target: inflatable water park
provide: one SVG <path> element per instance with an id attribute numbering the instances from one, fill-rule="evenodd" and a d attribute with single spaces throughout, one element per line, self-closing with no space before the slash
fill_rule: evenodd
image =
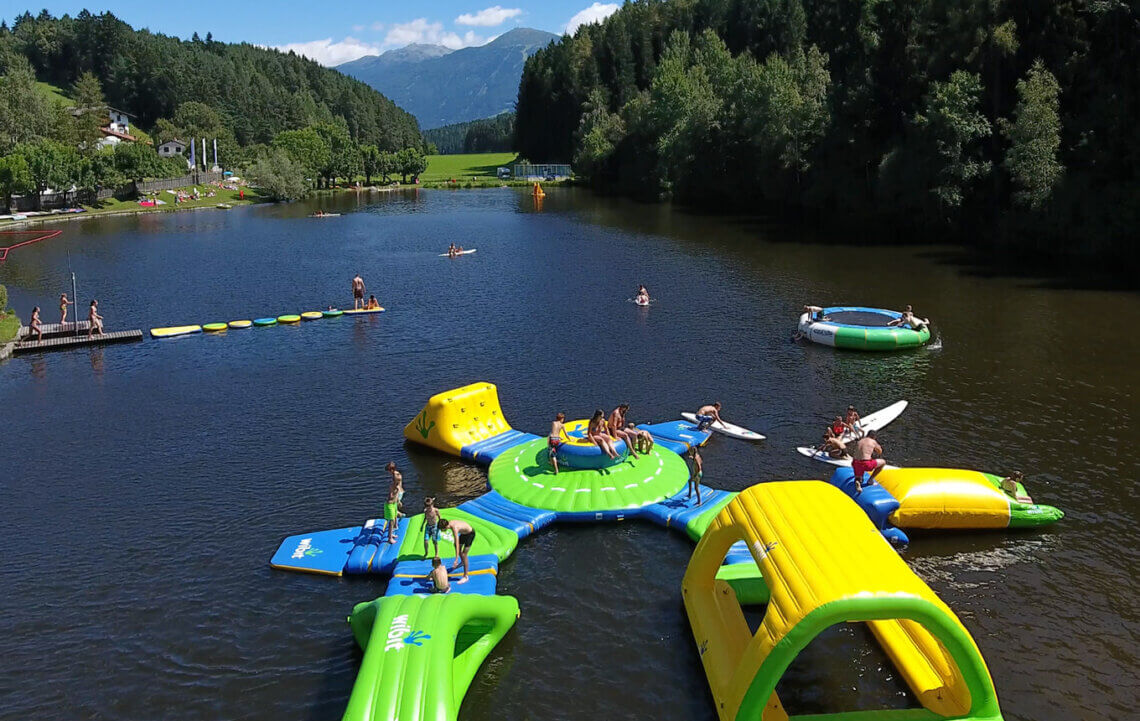
<path id="1" fill-rule="evenodd" d="M 783 672 L 809 642 L 832 624 L 866 622 L 922 708 L 840 714 L 836 718 L 912 721 L 939 719 L 1000 720 L 995 687 L 979 650 L 962 622 L 892 549 L 892 532 L 904 527 L 979 528 L 1025 528 L 1043 525 L 1032 520 L 1052 512 L 1020 509 L 980 490 L 995 487 L 984 473 L 940 469 L 899 469 L 878 474 L 882 481 L 854 494 L 851 468 L 837 468 L 829 481 L 767 481 L 737 493 L 701 486 L 702 505 L 688 495 L 689 469 L 681 455 L 708 442 L 713 432 L 685 419 L 637 426 L 654 437 L 654 447 L 634 458 L 622 440 L 615 439 L 616 459 L 585 438 L 585 420 L 566 423 L 567 440 L 554 449 L 561 471 L 554 474 L 547 438 L 514 429 L 506 422 L 494 384 L 479 382 L 434 395 L 404 429 L 405 440 L 487 467 L 487 493 L 440 512 L 442 519 L 462 521 L 473 529 L 466 582 L 452 582 L 447 593 L 435 593 L 422 534 L 423 514 L 397 519 L 393 544 L 384 521 L 371 519 L 355 526 L 289 535 L 269 561 L 273 568 L 326 575 L 373 574 L 389 578 L 384 596 L 354 606 L 347 622 L 364 655 L 343 719 L 347 721 L 445 721 L 457 719 L 460 705 L 482 662 L 521 617 L 518 599 L 498 592 L 498 567 L 525 538 L 557 522 L 648 521 L 678 531 L 697 543 L 680 590 L 720 720 L 789 719 L 775 691 Z M 760 605 L 766 609 L 758 631 L 751 633 L 741 608 Z M 439 557 L 455 557 L 455 536 L 446 530 L 439 538 Z M 892 407 L 879 418 L 895 418 L 902 411 Z"/>

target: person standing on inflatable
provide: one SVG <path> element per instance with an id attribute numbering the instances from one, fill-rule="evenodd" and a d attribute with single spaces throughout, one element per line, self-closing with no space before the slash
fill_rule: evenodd
<path id="1" fill-rule="evenodd" d="M 566 437 L 565 427 L 564 423 L 565 419 L 565 414 L 559 411 L 551 425 L 551 429 L 548 439 L 548 455 L 555 474 L 559 474 L 559 468 L 557 456 L 557 452 L 559 447 L 564 441 Z"/>
<path id="2" fill-rule="evenodd" d="M 469 581 L 469 564 L 468 555 L 476 535 L 475 529 L 466 521 L 455 519 L 456 520 L 441 519 L 438 527 L 442 530 L 451 529 L 455 537 L 456 557 L 451 567 L 451 571 L 459 567 L 461 560 L 464 573 L 462 578 L 455 583 L 460 584 Z"/>
<path id="3" fill-rule="evenodd" d="M 700 485 L 703 477 L 703 460 L 699 450 L 698 446 L 692 446 L 687 453 L 693 464 L 691 473 L 688 484 L 688 492 L 687 499 L 691 498 L 695 489 L 697 506 L 701 505 Z"/>
<path id="4" fill-rule="evenodd" d="M 354 309 L 364 309 L 364 302 L 365 284 L 362 278 L 358 273 L 352 281 L 352 289 L 354 301 Z"/>
<path id="5" fill-rule="evenodd" d="M 875 477 L 879 474 L 886 463 L 882 456 L 882 448 L 876 439 L 876 431 L 871 430 L 857 443 L 853 457 L 852 466 L 857 494 L 862 492 L 862 479 L 865 472 L 870 471 L 870 476 L 865 484 L 870 485 L 875 484 Z"/>
<path id="6" fill-rule="evenodd" d="M 390 462 L 386 468 L 391 475 L 391 479 L 384 510 L 385 529 L 388 536 L 387 543 L 396 544 L 396 531 L 398 526 L 399 510 L 399 504 L 402 498 L 404 491 L 402 484 L 402 474 L 398 471 L 394 462 Z"/>

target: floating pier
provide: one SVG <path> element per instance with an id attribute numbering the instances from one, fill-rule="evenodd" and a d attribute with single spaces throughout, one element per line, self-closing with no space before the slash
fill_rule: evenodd
<path id="1" fill-rule="evenodd" d="M 98 333 L 91 336 L 86 335 L 91 326 L 88 320 L 64 324 L 42 324 L 43 340 L 30 340 L 34 337 L 39 338 L 26 326 L 22 326 L 17 337 L 17 343 L 13 349 L 16 354 L 31 352 L 60 350 L 88 345 L 101 345 L 115 343 L 140 341 L 144 338 L 141 330 L 133 330 Z"/>

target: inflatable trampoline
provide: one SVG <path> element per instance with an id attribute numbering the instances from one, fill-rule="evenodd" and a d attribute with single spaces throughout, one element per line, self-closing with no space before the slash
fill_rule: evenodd
<path id="1" fill-rule="evenodd" d="M 931 335 L 929 326 L 917 331 L 910 328 L 887 325 L 903 316 L 899 312 L 883 309 L 863 307 L 826 307 L 815 320 L 809 312 L 801 315 L 798 328 L 801 335 L 812 342 L 837 348 L 870 351 L 887 351 L 919 347 L 929 342 Z"/>

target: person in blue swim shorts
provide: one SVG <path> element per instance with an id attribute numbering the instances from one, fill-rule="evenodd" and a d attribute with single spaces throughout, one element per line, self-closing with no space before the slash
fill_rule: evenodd
<path id="1" fill-rule="evenodd" d="M 434 555 L 439 556 L 439 547 L 440 531 L 438 525 L 440 517 L 439 511 L 434 505 L 434 497 L 426 497 L 424 500 L 424 507 L 422 524 L 424 547 L 424 557 L 428 558 L 428 550 L 429 540 L 434 543 Z"/>
<path id="2" fill-rule="evenodd" d="M 705 405 L 700 407 L 695 414 L 697 421 L 697 430 L 706 431 L 715 422 L 723 423 L 719 415 L 719 411 L 722 404 L 718 401 L 710 405 Z"/>

